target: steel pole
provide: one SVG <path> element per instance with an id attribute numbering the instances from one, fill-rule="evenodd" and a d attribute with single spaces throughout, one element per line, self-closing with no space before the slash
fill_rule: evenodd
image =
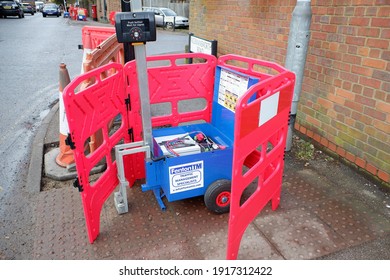
<path id="1" fill-rule="evenodd" d="M 286 147 L 286 151 L 290 151 L 292 144 L 292 137 L 296 116 L 298 103 L 301 91 L 308 48 L 310 37 L 310 28 L 312 15 L 311 6 L 311 0 L 297 0 L 297 3 L 292 15 L 292 19 L 290 25 L 290 31 L 289 35 L 286 59 L 285 67 L 295 73 L 296 79 L 290 115 Z"/>
<path id="2" fill-rule="evenodd" d="M 153 151 L 153 147 L 151 117 L 150 99 L 149 92 L 148 78 L 146 56 L 146 47 L 144 43 L 137 43 L 133 44 L 134 48 L 139 88 L 141 108 L 142 125 L 143 129 L 143 135 L 144 145 L 148 146 L 150 147 L 149 151 Z M 131 0 L 131 11 L 136 12 L 142 12 L 142 4 L 141 0 Z M 149 159 L 151 157 L 150 152 L 145 157 Z"/>

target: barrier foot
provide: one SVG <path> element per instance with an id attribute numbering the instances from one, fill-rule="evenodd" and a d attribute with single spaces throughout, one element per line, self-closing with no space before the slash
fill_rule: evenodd
<path id="1" fill-rule="evenodd" d="M 157 189 L 153 189 L 153 192 L 159 205 L 161 210 L 164 211 L 166 210 L 166 207 L 162 200 L 162 199 L 165 195 L 161 193 L 161 189 L 159 188 Z"/>
<path id="2" fill-rule="evenodd" d="M 128 182 L 126 181 L 122 182 L 120 182 L 120 186 L 119 191 L 114 193 L 114 198 L 115 206 L 117 210 L 118 214 L 123 214 L 128 212 L 128 207 L 127 194 L 126 187 L 128 186 Z"/>
<path id="3" fill-rule="evenodd" d="M 232 238 L 230 234 L 228 236 L 228 240 L 226 258 L 228 260 L 236 260 L 238 256 L 239 252 L 240 245 L 242 238 L 244 232 L 241 233 L 237 232 L 234 234 Z M 228 230 L 232 230 L 234 229 L 230 229 Z"/>
<path id="4" fill-rule="evenodd" d="M 281 192 L 280 188 L 274 196 L 273 196 L 272 200 L 271 204 L 272 202 L 272 210 L 274 211 L 278 208 L 280 201 L 280 196 Z"/>

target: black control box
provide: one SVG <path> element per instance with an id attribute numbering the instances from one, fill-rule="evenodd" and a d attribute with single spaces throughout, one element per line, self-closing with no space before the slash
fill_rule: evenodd
<path id="1" fill-rule="evenodd" d="M 156 41 L 156 31 L 155 18 L 154 13 L 150 12 L 120 12 L 116 13 L 115 20 L 115 25 L 118 43 L 134 43 L 141 42 Z"/>

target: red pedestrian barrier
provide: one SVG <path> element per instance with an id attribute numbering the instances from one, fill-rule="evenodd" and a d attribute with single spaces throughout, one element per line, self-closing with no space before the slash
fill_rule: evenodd
<path id="1" fill-rule="evenodd" d="M 75 157 L 75 161 L 78 173 L 78 178 L 75 185 L 81 193 L 89 239 L 91 243 L 95 240 L 99 233 L 100 221 L 100 212 L 105 201 L 119 183 L 115 159 L 112 158 L 112 152 L 115 146 L 121 141 L 125 143 L 130 142 L 130 137 L 128 133 L 128 125 L 127 112 L 125 102 L 126 97 L 123 85 L 123 65 L 116 63 L 112 63 L 84 74 L 75 79 L 65 88 L 63 97 L 70 131 L 70 136 L 67 141 L 73 149 Z M 89 153 L 85 149 L 85 143 L 88 142 L 89 137 L 99 131 L 103 137 L 103 141 L 99 147 L 94 151 Z M 92 169 L 103 161 L 107 164 L 106 170 L 95 182 L 90 175 Z M 121 116 L 122 122 L 118 130 L 113 133 L 109 130 L 110 123 L 114 121 L 117 116 Z M 86 88 L 79 90 L 79 86 L 86 80 L 94 82 Z"/>
<path id="2" fill-rule="evenodd" d="M 82 42 L 84 49 L 87 49 L 92 50 L 99 46 L 102 43 L 108 38 L 114 34 L 115 34 L 115 28 L 113 27 L 104 27 L 90 26 L 86 26 L 82 28 Z"/>
<path id="3" fill-rule="evenodd" d="M 113 12 L 110 12 L 109 16 L 109 20 L 111 25 L 115 25 L 115 16 L 117 12 L 115 11 L 111 11 Z"/>
<path id="4" fill-rule="evenodd" d="M 237 100 L 234 117 L 234 139 L 232 165 L 232 178 L 230 198 L 230 215 L 228 229 L 227 259 L 237 259 L 241 239 L 246 229 L 267 203 L 271 201 L 273 211 L 279 206 L 284 160 L 284 153 L 289 116 L 295 79 L 295 75 L 279 65 L 259 60 L 233 55 L 225 55 L 218 60 L 218 65 L 248 75 L 257 81 Z M 64 101 L 70 129 L 70 143 L 74 148 L 78 179 L 75 184 L 81 191 L 89 238 L 91 244 L 99 234 L 100 214 L 104 202 L 119 184 L 116 160 L 112 158 L 112 151 L 119 142 L 137 142 L 142 140 L 142 123 L 140 111 L 140 101 L 135 60 L 124 65 L 113 63 L 92 70 L 73 81 L 64 89 Z M 215 56 L 196 53 L 151 57 L 147 58 L 151 106 L 164 106 L 168 104 L 170 111 L 151 116 L 153 127 L 162 126 L 177 126 L 181 124 L 196 121 L 210 122 L 214 87 L 215 71 L 217 65 Z M 126 178 L 130 186 L 138 179 L 145 178 L 145 169 L 144 154 L 136 153 L 124 157 Z M 84 145 L 90 136 L 99 131 L 103 136 L 102 144 L 92 153 L 85 152 Z M 188 112 L 180 109 L 180 102 L 197 98 L 205 99 L 205 106 Z M 108 168 L 94 183 L 89 175 L 92 168 L 104 159 Z M 123 120 L 119 129 L 112 135 L 109 130 L 110 124 L 119 114 Z M 250 189 L 254 181 L 256 186 L 247 199 L 243 201 L 245 191 Z M 183 64 L 184 59 L 193 58 L 198 63 L 190 64 Z M 82 83 L 89 85 L 85 88 L 79 89 Z"/>
<path id="5" fill-rule="evenodd" d="M 286 141 L 288 121 L 295 81 L 295 75 L 277 64 L 233 55 L 226 55 L 219 59 L 218 64 L 252 76 L 259 77 L 260 82 L 253 86 L 237 101 L 235 115 L 232 181 L 230 212 L 228 231 L 227 259 L 236 259 L 243 234 L 248 226 L 268 202 L 272 201 L 272 209 L 276 210 L 279 204 L 284 163 L 284 152 Z M 254 190 L 249 197 L 243 202 L 243 193 L 254 183 Z M 255 71 L 260 68 L 277 74 L 273 75 Z M 240 63 L 245 67 L 234 66 Z M 255 93 L 256 99 L 251 99 Z"/>

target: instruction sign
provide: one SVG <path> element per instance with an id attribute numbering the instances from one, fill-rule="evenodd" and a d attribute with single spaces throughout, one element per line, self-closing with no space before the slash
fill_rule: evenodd
<path id="1" fill-rule="evenodd" d="M 169 167 L 170 192 L 172 194 L 186 191 L 199 188 L 203 188 L 204 184 L 204 161 L 198 161 Z"/>
<path id="2" fill-rule="evenodd" d="M 235 112 L 236 103 L 238 98 L 242 96 L 247 90 L 249 85 L 249 78 L 248 76 L 233 72 L 222 68 L 220 74 L 219 86 L 218 97 L 218 102 L 219 104 L 233 112 Z"/>

